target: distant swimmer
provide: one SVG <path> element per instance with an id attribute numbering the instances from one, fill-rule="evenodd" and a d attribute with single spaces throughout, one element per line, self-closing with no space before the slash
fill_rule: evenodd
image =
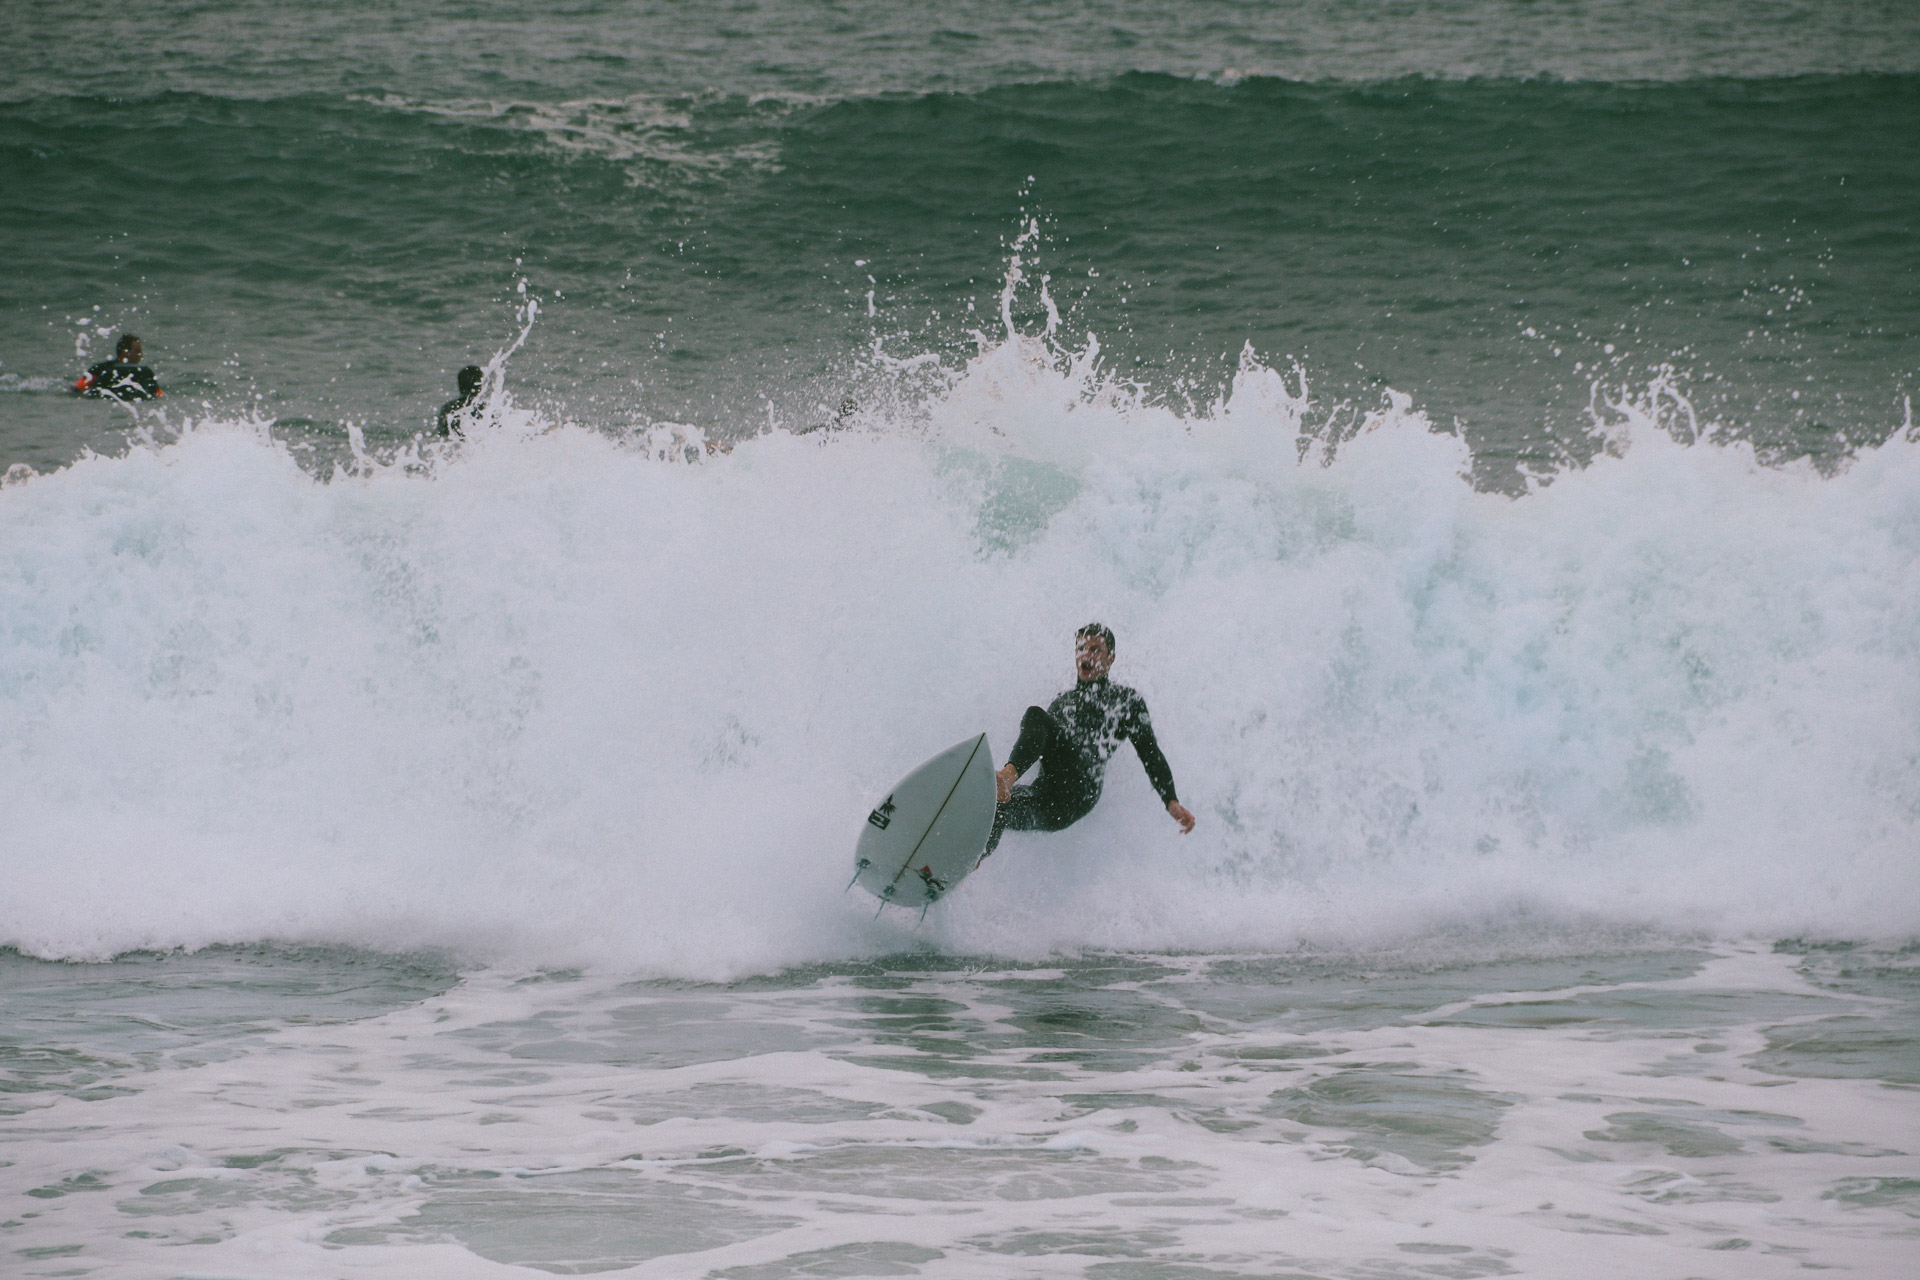
<path id="1" fill-rule="evenodd" d="M 1059 831 L 1088 815 L 1100 797 L 1106 765 L 1123 741 L 1131 741 L 1154 789 L 1183 834 L 1192 830 L 1196 818 L 1177 799 L 1172 772 L 1158 745 L 1144 699 L 1132 688 L 1111 682 L 1107 675 L 1114 661 L 1115 643 L 1111 629 L 1093 622 L 1076 632 L 1076 686 L 1058 696 L 1047 709 L 1031 705 L 1024 714 L 1019 735 L 1006 764 L 996 774 L 998 804 L 985 852 L 991 855 L 1006 830 Z M 1032 785 L 1013 785 L 1036 761 L 1041 768 Z"/>
<path id="2" fill-rule="evenodd" d="M 437 414 L 437 429 L 441 436 L 463 435 L 461 420 L 472 418 L 471 407 L 479 395 L 484 383 L 485 371 L 482 367 L 469 365 L 460 370 L 457 379 L 459 395 L 442 406 Z"/>
<path id="3" fill-rule="evenodd" d="M 110 398 L 125 402 L 158 398 L 164 395 L 151 368 L 143 363 L 143 350 L 141 340 L 133 334 L 124 334 L 118 339 L 114 359 L 94 364 L 74 385 L 74 393 L 94 398 Z"/>
<path id="4" fill-rule="evenodd" d="M 860 407 L 856 399 L 850 396 L 843 399 L 828 421 L 811 424 L 797 429 L 792 434 L 801 435 L 824 431 L 829 432 L 837 431 L 846 427 L 859 411 Z"/>

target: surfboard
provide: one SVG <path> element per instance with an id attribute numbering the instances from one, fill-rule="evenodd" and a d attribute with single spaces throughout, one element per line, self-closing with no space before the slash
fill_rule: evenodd
<path id="1" fill-rule="evenodd" d="M 854 881 L 886 903 L 925 908 L 951 890 L 978 864 L 991 829 L 996 801 L 993 762 L 985 733 L 962 741 L 928 760 L 901 779 L 869 813 L 857 843 Z"/>

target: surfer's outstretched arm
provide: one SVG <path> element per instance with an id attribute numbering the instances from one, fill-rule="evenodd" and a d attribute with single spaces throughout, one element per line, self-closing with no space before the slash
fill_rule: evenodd
<path id="1" fill-rule="evenodd" d="M 1129 735 L 1148 777 L 1169 813 L 1179 825 L 1183 834 L 1190 832 L 1195 824 L 1195 816 L 1178 801 L 1170 766 L 1158 745 L 1144 703 L 1140 701 Z"/>

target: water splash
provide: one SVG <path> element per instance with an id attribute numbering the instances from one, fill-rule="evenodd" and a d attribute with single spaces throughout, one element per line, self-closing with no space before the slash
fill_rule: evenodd
<path id="1" fill-rule="evenodd" d="M 692 425 L 655 423 L 619 439 L 512 406 L 503 373 L 536 312 L 490 365 L 489 421 L 456 446 L 414 445 L 315 478 L 258 422 L 206 422 L 0 490 L 0 757 L 13 854 L 0 941 L 52 957 L 252 939 L 451 946 L 535 960 L 712 976 L 922 944 L 1023 955 L 1079 947 L 1183 948 L 1399 945 L 1438 937 L 1480 952 L 1631 933 L 1907 935 L 1920 928 L 1920 888 L 1909 856 L 1920 815 L 1915 566 L 1920 530 L 1920 443 L 1899 432 L 1830 476 L 1805 463 L 1771 467 L 1691 418 L 1671 385 L 1596 399 L 1619 431 L 1613 448 L 1522 499 L 1475 491 L 1466 448 L 1390 391 L 1376 407 L 1315 406 L 1303 371 L 1278 372 L 1246 350 L 1230 387 L 1197 411 L 1171 408 L 1044 333 L 994 341 L 901 412 L 870 405 L 846 429 L 804 436 L 777 424 L 721 454 Z M 1145 692 L 1199 831 L 1179 838 L 1126 758 L 1093 817 L 1060 836 L 1017 838 L 917 935 L 853 911 L 838 895 L 858 818 L 904 765 L 981 728 L 1005 751 L 1020 710 L 1068 681 L 1068 637 L 1091 616 L 1120 633 L 1120 677 Z"/>

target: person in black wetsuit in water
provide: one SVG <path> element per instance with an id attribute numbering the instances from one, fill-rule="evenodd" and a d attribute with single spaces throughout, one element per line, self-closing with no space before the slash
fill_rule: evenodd
<path id="1" fill-rule="evenodd" d="M 1111 682 L 1107 676 L 1114 659 L 1114 637 L 1107 627 L 1093 622 L 1076 632 L 1076 686 L 1057 697 L 1047 709 L 1031 705 L 1023 715 L 1020 733 L 1006 764 L 996 773 L 998 804 L 983 858 L 993 852 L 1006 830 L 1059 831 L 1087 815 L 1100 797 L 1105 767 L 1123 741 L 1131 741 L 1159 797 L 1185 834 L 1193 829 L 1195 816 L 1178 801 L 1171 770 L 1157 743 L 1144 699 L 1134 689 Z M 1037 762 L 1042 770 L 1034 784 L 1015 786 L 1017 779 Z"/>
<path id="2" fill-rule="evenodd" d="M 436 423 L 438 433 L 442 436 L 464 436 L 463 426 L 473 415 L 473 404 L 483 388 L 486 373 L 482 367 L 470 365 L 462 368 L 457 377 L 458 395 L 444 404 L 438 412 Z"/>
<path id="3" fill-rule="evenodd" d="M 96 363 L 73 385 L 76 394 L 94 398 L 109 398 L 124 401 L 153 399 L 165 395 L 151 368 L 143 363 L 143 350 L 141 340 L 133 334 L 122 334 L 117 343 L 113 360 Z"/>

